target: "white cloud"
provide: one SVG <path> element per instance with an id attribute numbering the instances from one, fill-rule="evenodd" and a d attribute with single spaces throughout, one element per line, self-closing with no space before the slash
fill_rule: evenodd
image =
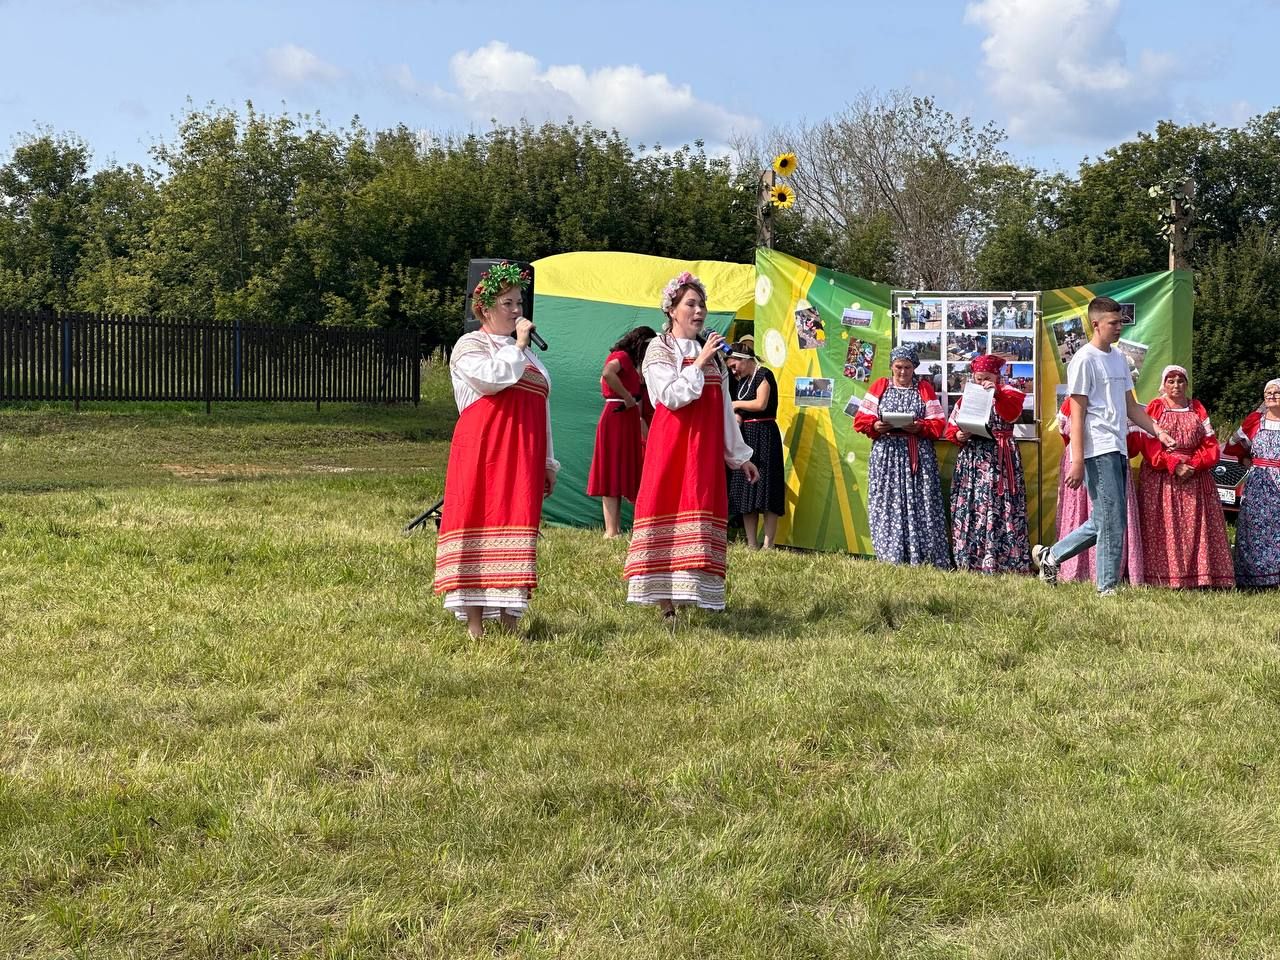
<path id="1" fill-rule="evenodd" d="M 330 83 L 343 79 L 345 75 L 341 69 L 325 61 L 310 51 L 293 43 L 267 50 L 263 62 L 267 76 L 275 82 L 288 87 L 303 87 L 319 83 Z"/>
<path id="2" fill-rule="evenodd" d="M 637 141 L 670 145 L 701 139 L 714 146 L 726 143 L 734 131 L 749 132 L 757 129 L 760 121 L 697 98 L 688 84 L 677 85 L 660 73 L 647 73 L 637 65 L 607 66 L 589 71 L 580 65 L 543 65 L 532 56 L 496 40 L 476 50 L 458 52 L 449 60 L 453 90 L 429 89 L 417 82 L 407 65 L 392 69 L 391 80 L 403 91 L 416 94 L 429 93 L 476 120 L 512 123 L 523 118 L 535 122 L 572 118 L 607 129 L 616 127 L 624 136 Z"/>
<path id="3" fill-rule="evenodd" d="M 1128 135 L 1172 114 L 1173 100 L 1169 92 L 1176 65 L 1172 55 L 1144 50 L 1131 59 L 1116 23 L 1120 0 L 981 0 L 967 5 L 965 19 L 988 30 L 982 45 L 990 93 L 1008 112 L 1009 134 L 1031 143 L 1066 139 L 1096 140 Z"/>

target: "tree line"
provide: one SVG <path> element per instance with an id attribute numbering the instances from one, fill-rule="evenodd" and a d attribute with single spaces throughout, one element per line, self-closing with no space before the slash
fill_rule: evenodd
<path id="1" fill-rule="evenodd" d="M 152 147 L 150 165 L 94 165 L 90 146 L 72 135 L 45 130 L 21 137 L 0 170 L 0 307 L 135 314 L 276 324 L 347 324 L 417 328 L 429 347 L 450 343 L 458 332 L 468 259 L 496 254 L 527 260 L 575 250 L 617 250 L 680 258 L 750 262 L 755 241 L 755 201 L 759 171 L 783 149 L 799 154 L 794 207 L 771 214 L 778 249 L 853 274 L 899 286 L 941 289 L 1042 289 L 1164 270 L 1167 265 L 1166 215 L 1171 184 L 1195 181 L 1193 265 L 1197 288 L 1195 350 L 1196 391 L 1214 413 L 1237 418 L 1256 403 L 1260 385 L 1280 368 L 1280 259 L 1272 219 L 1280 201 L 1280 110 L 1259 115 L 1240 128 L 1163 123 L 1082 163 L 1075 175 L 1042 171 L 1012 158 L 1002 131 L 941 110 L 933 100 L 899 92 L 858 98 L 836 116 L 734 143 L 735 160 L 707 153 L 702 143 L 670 149 L 632 145 L 618 133 L 573 122 L 493 127 L 485 132 L 435 137 L 406 127 L 370 132 L 357 121 L 339 128 L 309 116 L 266 115 L 252 107 L 187 109 L 172 140 Z"/>

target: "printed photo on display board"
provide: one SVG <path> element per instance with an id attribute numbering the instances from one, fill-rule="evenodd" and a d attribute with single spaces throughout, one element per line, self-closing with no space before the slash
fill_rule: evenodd
<path id="1" fill-rule="evenodd" d="M 1001 357 L 1007 361 L 1016 362 L 1032 362 L 1034 355 L 1033 332 L 1021 332 L 1013 333 L 993 332 L 991 338 L 990 353 Z"/>
<path id="2" fill-rule="evenodd" d="M 965 362 L 970 361 L 976 357 L 986 354 L 988 346 L 988 337 L 986 333 L 961 332 L 953 331 L 947 334 L 947 360 L 954 362 Z"/>
<path id="3" fill-rule="evenodd" d="M 1136 323 L 1136 305 L 1133 303 L 1120 303 L 1120 311 L 1125 325 L 1131 325 Z"/>
<path id="4" fill-rule="evenodd" d="M 795 403 L 799 406 L 830 406 L 832 401 L 834 381 L 830 378 L 816 378 L 800 377 L 795 379 Z"/>
<path id="5" fill-rule="evenodd" d="M 1023 411 L 1017 422 L 1026 423 L 1033 422 L 1035 399 L 1034 392 L 1035 388 L 1034 365 L 1030 363 L 1012 363 L 1005 366 L 1002 375 L 1006 383 L 1024 393 Z"/>
<path id="6" fill-rule="evenodd" d="M 899 333 L 897 342 L 901 345 L 913 345 L 918 352 L 920 361 L 942 359 L 941 342 L 942 336 L 941 332 L 929 331 L 908 331 Z"/>
<path id="7" fill-rule="evenodd" d="M 1136 384 L 1148 350 L 1147 345 L 1121 338 L 1115 345 L 1124 354 L 1129 365 L 1131 374 Z"/>
<path id="8" fill-rule="evenodd" d="M 1084 330 L 1082 316 L 1073 316 L 1050 324 L 1050 328 L 1054 341 L 1058 358 L 1064 368 L 1068 365 L 1075 354 L 1088 340 Z"/>
<path id="9" fill-rule="evenodd" d="M 843 310 L 841 320 L 842 325 L 854 327 L 870 327 L 873 320 L 873 314 L 870 310 L 854 308 L 850 307 Z"/>
<path id="10" fill-rule="evenodd" d="M 862 398 L 854 394 L 846 403 L 844 409 L 844 413 L 851 418 L 855 417 L 861 405 Z"/>
<path id="11" fill-rule="evenodd" d="M 976 299 L 946 299 L 947 328 L 951 330 L 986 330 L 989 326 L 989 301 Z"/>
<path id="12" fill-rule="evenodd" d="M 944 365 L 940 362 L 922 362 L 917 368 L 916 373 L 923 380 L 930 382 L 937 394 L 941 395 L 944 391 Z"/>
<path id="13" fill-rule="evenodd" d="M 872 342 L 851 338 L 849 342 L 844 368 L 844 377 L 851 379 L 864 382 L 869 380 L 875 357 L 876 345 Z"/>
<path id="14" fill-rule="evenodd" d="M 810 305 L 807 300 L 801 299 L 797 304 L 795 311 L 795 322 L 799 349 L 816 349 L 820 347 L 825 339 L 824 327 L 818 311 Z"/>
<path id="15" fill-rule="evenodd" d="M 944 314 L 944 302 L 941 298 L 900 299 L 898 309 L 900 330 L 942 330 Z"/>
<path id="16" fill-rule="evenodd" d="M 991 316 L 991 326 L 993 330 L 1022 330 L 1029 331 L 1034 330 L 1035 304 L 1033 299 L 998 299 L 993 301 Z"/>
<path id="17" fill-rule="evenodd" d="M 959 395 L 963 392 L 966 385 L 971 379 L 972 372 L 970 363 L 953 363 L 948 366 L 946 388 L 946 393 Z"/>

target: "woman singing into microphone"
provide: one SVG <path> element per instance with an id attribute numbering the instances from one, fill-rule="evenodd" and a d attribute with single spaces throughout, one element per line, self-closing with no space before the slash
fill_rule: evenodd
<path id="1" fill-rule="evenodd" d="M 727 370 L 721 357 L 722 335 L 711 331 L 704 345 L 698 340 L 707 314 L 706 289 L 698 278 L 685 271 L 666 285 L 660 305 L 667 316 L 664 332 L 649 343 L 641 368 L 655 411 L 649 434 L 635 511 L 633 533 L 624 570 L 629 602 L 657 605 L 665 618 L 675 618 L 675 605 L 694 605 L 713 610 L 724 610 L 728 503 L 725 465 L 742 470 L 749 482 L 759 479 L 750 448 L 741 438 L 726 389 Z"/>
<path id="2" fill-rule="evenodd" d="M 483 635 L 485 620 L 497 619 L 510 630 L 526 610 L 536 583 L 536 547 L 543 501 L 555 485 L 559 463 L 554 459 L 549 410 L 550 375 L 528 346 L 534 325 L 522 316 L 522 291 L 530 279 L 517 265 L 503 261 L 487 270 L 473 292 L 473 310 L 482 327 L 458 339 L 450 359 L 450 371 L 459 417 L 451 443 L 445 483 L 444 505 L 437 546 L 434 592 L 444 594 L 444 607 L 466 622 L 473 638 Z"/>

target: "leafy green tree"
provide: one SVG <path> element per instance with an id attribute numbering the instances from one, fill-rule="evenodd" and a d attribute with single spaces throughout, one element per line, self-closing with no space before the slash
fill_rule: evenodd
<path id="1" fill-rule="evenodd" d="M 16 147 L 9 162 L 0 167 L 0 303 L 19 308 L 67 309 L 74 305 L 74 279 L 88 230 L 87 215 L 93 185 L 88 173 L 91 156 L 88 146 L 76 138 L 55 136 L 48 132 L 27 138 Z"/>
<path id="2" fill-rule="evenodd" d="M 1216 424 L 1237 423 L 1260 402 L 1262 384 L 1273 378 L 1280 367 L 1280 244 L 1273 228 L 1256 225 L 1248 226 L 1236 243 L 1216 242 L 1204 257 L 1197 275 L 1196 320 L 1193 339 L 1197 396 L 1206 404 Z"/>

